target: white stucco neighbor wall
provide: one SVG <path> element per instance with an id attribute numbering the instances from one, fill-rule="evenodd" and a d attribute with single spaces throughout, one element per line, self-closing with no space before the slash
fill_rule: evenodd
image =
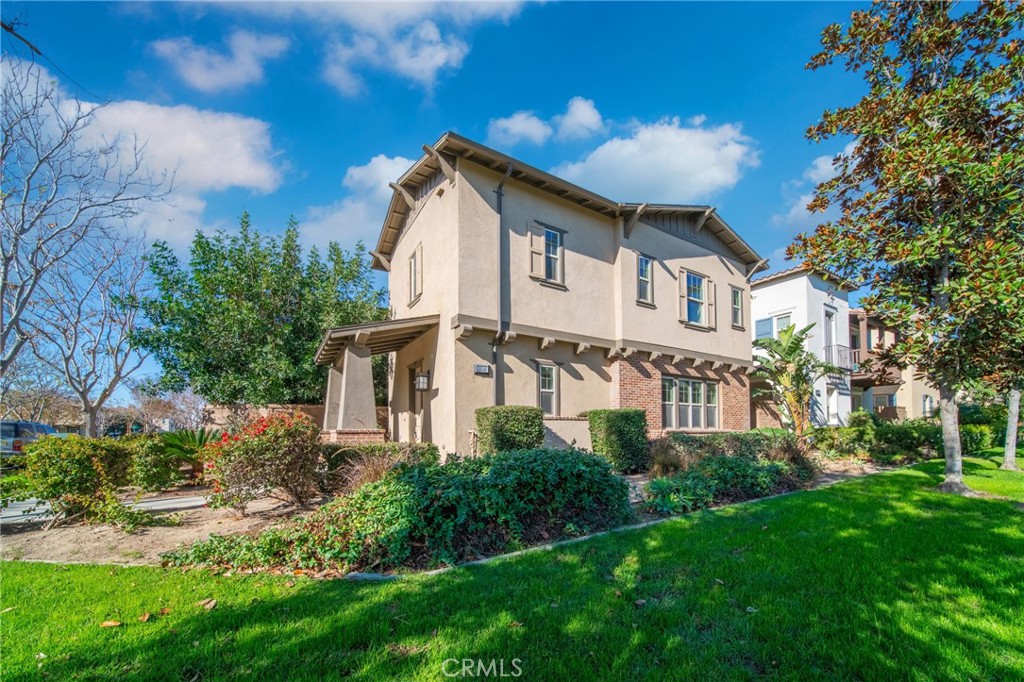
<path id="1" fill-rule="evenodd" d="M 807 340 L 808 350 L 821 359 L 826 359 L 826 315 L 831 312 L 834 316 L 832 345 L 848 347 L 850 342 L 848 292 L 817 276 L 798 271 L 791 276 L 759 284 L 756 280 L 751 287 L 751 307 L 750 340 L 756 339 L 756 320 L 789 314 L 792 323 L 799 328 L 813 324 Z M 846 424 L 851 408 L 851 393 L 849 376 L 838 380 L 830 377 L 818 379 L 811 408 L 813 424 L 820 426 L 828 424 L 841 425 Z"/>

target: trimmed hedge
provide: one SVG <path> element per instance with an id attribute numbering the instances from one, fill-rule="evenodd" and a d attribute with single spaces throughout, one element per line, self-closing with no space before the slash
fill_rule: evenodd
<path id="1" fill-rule="evenodd" d="M 646 411 L 640 409 L 624 408 L 622 409 L 604 409 L 591 411 L 587 414 L 594 452 L 608 459 L 616 470 L 623 473 L 633 473 L 647 470 L 650 464 L 650 454 L 647 433 Z"/>
<path id="2" fill-rule="evenodd" d="M 515 405 L 504 405 L 478 408 L 475 413 L 478 439 L 478 447 L 480 454 L 491 454 L 501 452 L 542 447 L 544 439 L 543 410 L 539 407 Z"/>
<path id="3" fill-rule="evenodd" d="M 467 459 L 443 465 L 400 466 L 384 479 L 359 487 L 352 495 L 341 497 L 291 527 L 269 530 L 258 536 L 215 537 L 167 556 L 173 565 L 265 567 L 284 566 L 309 569 L 384 570 L 405 566 L 419 568 L 455 563 L 540 542 L 547 542 L 617 526 L 632 520 L 627 483 L 614 474 L 606 461 L 589 453 L 573 450 L 532 449 Z"/>

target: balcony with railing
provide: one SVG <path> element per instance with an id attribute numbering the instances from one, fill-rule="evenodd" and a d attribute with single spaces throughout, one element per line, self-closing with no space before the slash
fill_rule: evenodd
<path id="1" fill-rule="evenodd" d="M 853 359 L 853 351 L 849 347 L 841 345 L 829 345 L 824 347 L 824 361 L 846 372 L 850 372 L 854 370 L 856 366 Z"/>

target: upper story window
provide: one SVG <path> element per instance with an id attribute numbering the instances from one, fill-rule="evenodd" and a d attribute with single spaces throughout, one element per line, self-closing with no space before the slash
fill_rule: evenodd
<path id="1" fill-rule="evenodd" d="M 707 317 L 705 312 L 706 296 L 706 279 L 702 276 L 691 273 L 686 273 L 686 320 L 693 324 L 704 325 Z"/>
<path id="2" fill-rule="evenodd" d="M 776 316 L 760 319 L 755 321 L 755 339 L 772 338 L 778 338 L 780 332 L 784 329 L 792 324 L 790 312 Z"/>
<path id="3" fill-rule="evenodd" d="M 545 279 L 552 281 L 561 281 L 560 273 L 562 269 L 560 265 L 562 256 L 562 235 L 557 231 L 550 229 L 546 229 L 544 238 L 545 244 Z"/>
<path id="4" fill-rule="evenodd" d="M 545 414 L 551 416 L 558 416 L 558 368 L 555 364 L 538 363 L 538 391 L 539 405 Z"/>
<path id="5" fill-rule="evenodd" d="M 736 287 L 731 287 L 731 322 L 733 326 L 741 328 L 744 326 L 743 311 L 743 290 Z"/>
<path id="6" fill-rule="evenodd" d="M 530 276 L 535 279 L 564 286 L 564 232 L 546 225 L 536 224 L 531 228 L 529 237 L 530 247 Z"/>
<path id="7" fill-rule="evenodd" d="M 409 305 L 412 305 L 418 301 L 422 293 L 423 284 L 422 263 L 422 244 L 418 244 L 409 257 Z"/>
<path id="8" fill-rule="evenodd" d="M 637 301 L 646 303 L 653 304 L 653 259 L 644 255 L 638 255 L 637 264 Z"/>

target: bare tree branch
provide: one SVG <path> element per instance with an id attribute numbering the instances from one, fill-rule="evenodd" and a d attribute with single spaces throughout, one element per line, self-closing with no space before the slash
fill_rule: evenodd
<path id="1" fill-rule="evenodd" d="M 2 171 L 2 221 L 0 235 L 0 376 L 5 374 L 30 339 L 30 319 L 45 318 L 50 313 L 39 301 L 41 287 L 52 286 L 52 276 L 61 264 L 80 251 L 106 250 L 106 242 L 118 239 L 128 220 L 139 214 L 144 203 L 166 197 L 165 178 L 154 179 L 143 163 L 144 148 L 137 140 L 101 139 L 88 130 L 101 106 L 63 97 L 56 83 L 47 79 L 39 66 L 12 58 L 3 60 L 3 104 L 0 149 Z"/>

